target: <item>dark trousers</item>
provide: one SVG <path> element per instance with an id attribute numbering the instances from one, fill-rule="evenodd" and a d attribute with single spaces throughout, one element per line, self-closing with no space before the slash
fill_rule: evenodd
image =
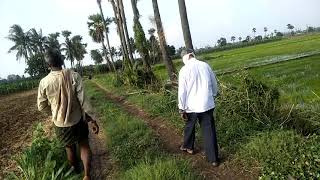
<path id="1" fill-rule="evenodd" d="M 193 149 L 194 149 L 195 135 L 195 126 L 198 119 L 201 127 L 204 139 L 204 147 L 206 156 L 209 162 L 218 162 L 218 148 L 217 141 L 216 132 L 213 114 L 214 109 L 201 113 L 187 113 L 187 118 L 184 133 L 184 148 Z"/>

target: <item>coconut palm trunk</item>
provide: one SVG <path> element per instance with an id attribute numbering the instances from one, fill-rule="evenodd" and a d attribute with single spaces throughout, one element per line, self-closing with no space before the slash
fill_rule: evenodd
<path id="1" fill-rule="evenodd" d="M 99 7 L 104 27 L 105 36 L 109 53 L 111 52 L 109 38 L 108 36 L 107 25 L 105 21 L 104 15 L 102 9 L 101 4 L 101 0 L 97 0 L 97 3 Z M 107 53 L 105 52 L 106 56 L 105 56 L 108 63 L 110 67 L 110 70 L 114 71 L 116 70 L 115 67 L 113 57 L 111 56 L 108 57 Z M 105 48 L 105 46 L 103 42 L 102 43 L 104 47 Z M 111 59 L 111 63 L 109 59 L 109 57 Z M 106 51 L 108 49 L 103 49 Z"/>
<path id="2" fill-rule="evenodd" d="M 121 42 L 121 48 L 123 53 L 122 55 L 125 61 L 129 60 L 127 49 L 126 47 L 127 47 L 124 36 L 122 25 L 121 17 L 119 13 L 119 10 L 114 0 L 109 0 L 109 1 L 111 4 L 113 8 L 115 19 L 115 23 L 117 24 L 117 28 L 118 34 L 120 38 Z M 132 66 L 131 63 L 128 65 Z"/>
<path id="3" fill-rule="evenodd" d="M 190 31 L 188 19 L 186 7 L 185 2 L 185 0 L 178 0 L 180 16 L 181 20 L 181 24 L 184 38 L 186 48 L 191 49 L 193 49 L 193 45 Z"/>
<path id="4" fill-rule="evenodd" d="M 114 64 L 110 62 L 110 60 L 108 56 L 108 53 L 107 48 L 104 43 L 104 40 L 101 42 L 105 57 L 106 61 L 107 61 L 108 67 L 111 71 L 115 71 L 115 65 Z"/>
<path id="5" fill-rule="evenodd" d="M 124 1 L 120 0 L 119 1 L 120 14 L 122 19 L 124 31 L 125 39 L 128 49 L 128 54 L 132 65 L 134 62 L 134 60 L 132 50 L 129 39 L 130 39 L 127 27 L 126 17 L 125 15 L 123 2 Z"/>
<path id="6" fill-rule="evenodd" d="M 137 48 L 137 50 L 139 53 L 142 59 L 144 67 L 146 71 L 151 71 L 151 67 L 149 62 L 150 60 L 149 52 L 147 48 L 147 41 L 141 24 L 139 20 L 140 16 L 139 11 L 137 7 L 137 0 L 131 0 L 132 7 L 133 9 L 134 19 L 134 23 L 133 27 L 135 35 L 135 40 Z"/>
<path id="7" fill-rule="evenodd" d="M 175 68 L 170 57 L 169 57 L 167 49 L 167 45 L 164 32 L 163 29 L 161 18 L 158 6 L 157 0 L 152 0 L 153 5 L 154 15 L 155 20 L 160 43 L 160 47 L 162 54 L 163 60 L 167 70 L 168 75 L 171 81 L 175 81 L 176 79 L 175 72 Z"/>

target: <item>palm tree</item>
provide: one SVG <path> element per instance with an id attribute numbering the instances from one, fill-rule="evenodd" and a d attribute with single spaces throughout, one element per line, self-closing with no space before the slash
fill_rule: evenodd
<path id="1" fill-rule="evenodd" d="M 110 70 L 115 71 L 115 67 L 113 63 L 111 63 L 107 55 L 108 53 L 107 49 L 104 43 L 105 36 L 104 35 L 104 31 L 107 30 L 106 34 L 108 33 L 108 29 L 109 28 L 105 29 L 104 24 L 104 21 L 105 23 L 105 24 L 110 23 L 108 24 L 112 23 L 108 20 L 108 22 L 102 20 L 102 16 L 99 14 L 93 14 L 95 15 L 90 15 L 88 19 L 90 20 L 87 22 L 89 30 L 89 34 L 92 38 L 93 41 L 97 43 L 101 43 L 105 55 L 106 55 L 105 57 Z"/>
<path id="2" fill-rule="evenodd" d="M 31 40 L 33 52 L 43 54 L 45 53 L 45 44 L 47 37 L 42 35 L 42 30 L 41 28 L 38 32 L 36 29 L 33 28 L 28 31 L 28 34 Z"/>
<path id="3" fill-rule="evenodd" d="M 254 33 L 254 37 L 255 37 L 256 29 L 257 28 L 253 28 L 252 31 Z"/>
<path id="4" fill-rule="evenodd" d="M 167 45 L 165 35 L 163 29 L 161 18 L 158 6 L 157 0 L 152 0 L 154 13 L 154 18 L 156 23 L 158 35 L 160 43 L 160 47 L 162 54 L 163 60 L 167 70 L 168 75 L 171 81 L 176 81 L 175 70 L 175 68 L 168 54 Z M 192 43 L 191 44 L 192 46 Z"/>
<path id="5" fill-rule="evenodd" d="M 238 39 L 240 43 L 242 41 L 242 37 L 240 37 Z"/>
<path id="6" fill-rule="evenodd" d="M 46 66 L 46 64 L 44 56 L 45 52 L 45 44 L 47 37 L 43 35 L 42 30 L 41 28 L 38 32 L 35 28 L 33 28 L 29 30 L 28 33 L 27 33 L 30 38 L 31 42 L 31 47 L 34 54 L 38 54 L 38 57 L 42 57 L 40 58 L 33 58 L 39 60 L 43 67 L 44 69 Z"/>
<path id="7" fill-rule="evenodd" d="M 266 33 L 267 35 L 268 28 L 266 27 L 264 27 L 265 37 L 267 36 Z"/>
<path id="8" fill-rule="evenodd" d="M 32 54 L 31 42 L 30 38 L 27 33 L 24 32 L 20 25 L 14 24 L 14 25 L 10 27 L 9 34 L 7 38 L 16 44 L 9 49 L 8 53 L 10 53 L 13 51 L 17 51 L 16 56 L 16 60 L 23 58 L 26 60 L 24 61 L 28 61 L 30 57 L 33 53 Z"/>
<path id="9" fill-rule="evenodd" d="M 100 51 L 97 49 L 93 50 L 91 50 L 90 53 L 91 58 L 94 62 L 96 64 L 101 64 L 103 61 L 102 55 Z"/>
<path id="10" fill-rule="evenodd" d="M 180 16 L 181 20 L 181 24 L 184 37 L 185 44 L 186 48 L 191 49 L 193 49 L 193 45 L 190 31 L 188 19 L 186 7 L 185 2 L 185 0 L 178 0 Z"/>
<path id="11" fill-rule="evenodd" d="M 117 52 L 115 51 L 117 51 L 115 47 L 111 47 L 110 55 L 114 57 L 115 55 L 116 57 Z"/>
<path id="12" fill-rule="evenodd" d="M 45 43 L 45 48 L 47 49 L 51 48 L 50 49 L 54 48 L 55 49 L 61 50 L 61 44 L 59 42 L 58 37 L 61 35 L 59 34 L 61 33 L 58 32 L 54 33 L 48 34 L 48 38 L 47 36 Z"/>
<path id="13" fill-rule="evenodd" d="M 133 55 L 133 51 L 131 46 L 130 43 L 130 39 L 127 27 L 126 17 L 125 15 L 123 2 L 122 0 L 118 0 L 119 7 L 120 11 L 121 18 L 123 25 L 124 31 L 124 35 L 128 50 L 128 54 L 132 65 L 134 62 Z"/>
<path id="14" fill-rule="evenodd" d="M 66 37 L 65 38 L 65 42 L 63 43 L 62 44 L 63 47 L 62 50 L 63 51 L 65 52 L 65 57 L 68 61 L 69 59 L 71 63 L 71 68 L 73 68 L 75 58 L 74 55 L 73 49 L 72 45 L 73 46 L 72 42 L 69 37 L 70 37 L 71 33 L 71 32 L 67 30 L 63 30 L 65 31 L 62 31 L 62 36 Z"/>
<path id="15" fill-rule="evenodd" d="M 84 56 L 87 52 L 86 50 L 87 44 L 82 43 L 82 36 L 78 35 L 76 35 L 71 38 L 73 54 L 74 58 L 78 61 L 78 66 L 80 69 L 80 73 L 82 76 L 82 61 L 84 57 Z"/>
<path id="16" fill-rule="evenodd" d="M 231 39 L 232 43 L 233 41 L 233 44 L 236 39 L 236 37 L 234 36 L 232 36 Z"/>
<path id="17" fill-rule="evenodd" d="M 97 0 L 97 3 L 100 11 L 100 15 L 101 15 L 104 27 L 105 36 L 107 44 L 108 51 L 110 52 L 110 45 L 108 33 L 109 29 L 108 30 L 108 25 L 112 22 L 110 18 L 107 19 L 107 21 L 104 17 L 104 16 L 101 5 L 101 0 Z M 114 63 L 113 57 L 110 56 L 111 62 Z"/>
<path id="18" fill-rule="evenodd" d="M 136 46 L 139 53 L 142 59 L 144 67 L 146 71 L 151 71 L 151 68 L 149 60 L 150 60 L 148 49 L 147 46 L 148 48 L 147 42 L 144 31 L 139 19 L 140 18 L 140 14 L 138 9 L 137 6 L 137 0 L 131 0 L 132 7 L 133 9 L 134 19 L 134 23 L 133 27 L 134 31 L 134 37 Z"/>
<path id="19" fill-rule="evenodd" d="M 246 36 L 246 40 L 248 43 L 251 39 L 251 38 L 248 34 L 248 36 Z"/>
<path id="20" fill-rule="evenodd" d="M 290 24 L 287 24 L 287 27 L 290 31 L 291 29 L 291 33 L 293 36 L 294 33 L 293 28 L 294 30 L 294 26 Z"/>

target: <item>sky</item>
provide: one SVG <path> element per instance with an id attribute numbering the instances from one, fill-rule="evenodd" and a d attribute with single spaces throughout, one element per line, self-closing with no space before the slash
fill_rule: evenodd
<path id="1" fill-rule="evenodd" d="M 286 26 L 289 23 L 293 25 L 298 29 L 306 29 L 307 26 L 320 26 L 320 0 L 211 0 L 185 0 L 194 47 L 199 48 L 207 46 L 213 46 L 220 37 L 225 37 L 229 41 L 231 36 L 241 37 L 245 38 L 248 35 L 253 36 L 252 31 L 253 27 L 257 28 L 257 34 L 264 34 L 263 28 L 266 27 L 271 31 L 275 30 L 282 31 L 287 31 Z M 65 30 L 70 30 L 73 35 L 79 35 L 83 36 L 83 42 L 88 43 L 87 50 L 89 52 L 93 49 L 100 49 L 101 45 L 93 42 L 88 34 L 87 20 L 89 15 L 94 14 L 99 12 L 96 0 L 0 0 L 0 78 L 5 78 L 10 74 L 14 74 L 23 75 L 26 66 L 23 59 L 17 61 L 15 52 L 8 54 L 8 49 L 14 45 L 12 42 L 7 39 L 10 27 L 14 24 L 19 24 L 26 31 L 32 28 L 42 29 L 44 35 Z M 173 45 L 178 48 L 184 45 L 177 0 L 158 0 L 160 12 L 168 45 Z M 141 16 L 141 22 L 148 39 L 147 30 L 155 26 L 150 20 L 153 15 L 152 0 L 139 0 L 138 6 Z M 133 37 L 132 26 L 133 16 L 130 0 L 123 0 L 128 25 L 129 35 Z M 110 28 L 110 45 L 117 47 L 120 45 L 119 38 L 116 33 L 116 28 L 113 24 Z M 111 4 L 106 0 L 102 0 L 102 5 L 105 17 L 113 17 L 113 12 Z M 88 53 L 84 60 L 84 64 L 94 64 Z M 60 42 L 64 41 L 61 37 Z M 70 62 L 66 62 L 67 66 Z"/>

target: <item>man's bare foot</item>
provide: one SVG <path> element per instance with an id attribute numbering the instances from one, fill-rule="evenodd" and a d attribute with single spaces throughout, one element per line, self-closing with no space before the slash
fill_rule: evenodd
<path id="1" fill-rule="evenodd" d="M 90 177 L 88 176 L 84 176 L 83 180 L 90 180 Z"/>

